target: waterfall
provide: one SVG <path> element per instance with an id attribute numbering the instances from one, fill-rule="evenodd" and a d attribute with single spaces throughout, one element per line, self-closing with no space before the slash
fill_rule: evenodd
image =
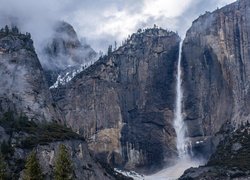
<path id="1" fill-rule="evenodd" d="M 182 39 L 179 45 L 178 65 L 177 66 L 176 85 L 176 98 L 175 102 L 174 121 L 174 127 L 176 134 L 176 142 L 178 153 L 180 159 L 183 159 L 188 157 L 187 145 L 188 139 L 184 136 L 186 136 L 187 128 L 183 119 L 182 110 L 182 101 L 183 97 L 182 84 L 182 76 L 181 63 L 182 45 L 182 41 L 183 43 Z"/>
<path id="2" fill-rule="evenodd" d="M 150 176 L 146 176 L 144 180 L 164 180 L 177 179 L 183 174 L 185 170 L 191 167 L 197 167 L 200 165 L 204 164 L 204 162 L 199 160 L 195 160 L 191 158 L 190 153 L 192 154 L 191 149 L 191 144 L 188 137 L 186 137 L 187 131 L 187 127 L 184 121 L 182 113 L 182 102 L 183 98 L 182 81 L 181 59 L 182 49 L 182 42 L 183 44 L 182 40 L 179 45 L 179 52 L 177 68 L 176 81 L 176 98 L 175 102 L 174 119 L 174 128 L 176 132 L 176 142 L 178 153 L 179 159 L 177 159 L 176 164 L 170 167 L 168 167 Z"/>

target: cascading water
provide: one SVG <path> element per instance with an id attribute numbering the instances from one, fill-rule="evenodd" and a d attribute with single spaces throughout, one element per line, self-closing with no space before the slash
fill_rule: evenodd
<path id="1" fill-rule="evenodd" d="M 155 174 L 150 176 L 146 176 L 145 179 L 148 180 L 170 180 L 177 179 L 182 175 L 185 170 L 191 167 L 197 167 L 202 164 L 203 164 L 203 162 L 195 160 L 192 159 L 189 155 L 190 152 L 188 148 L 189 146 L 189 140 L 187 136 L 186 138 L 187 129 L 186 125 L 183 119 L 182 112 L 182 101 L 183 97 L 182 84 L 182 79 L 181 62 L 182 46 L 182 42 L 181 40 L 179 47 L 179 54 L 177 67 L 176 84 L 176 98 L 175 102 L 174 121 L 174 128 L 176 132 L 176 142 L 178 153 L 179 158 L 177 159 L 176 164 L 170 167 L 166 168 Z"/>
<path id="2" fill-rule="evenodd" d="M 181 41 L 179 47 L 179 51 L 177 68 L 176 85 L 176 99 L 175 103 L 174 122 L 174 127 L 176 134 L 176 142 L 178 153 L 180 159 L 187 158 L 188 158 L 187 144 L 188 140 L 186 137 L 186 135 L 187 129 L 184 120 L 183 122 L 182 109 L 182 101 L 183 97 L 182 84 L 182 79 L 181 62 L 182 46 L 182 42 L 184 41 Z"/>

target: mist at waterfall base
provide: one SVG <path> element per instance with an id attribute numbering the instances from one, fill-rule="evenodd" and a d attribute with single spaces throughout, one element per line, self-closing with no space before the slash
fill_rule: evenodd
<path id="1" fill-rule="evenodd" d="M 150 176 L 146 176 L 145 179 L 148 180 L 172 180 L 177 179 L 183 174 L 186 169 L 193 167 L 197 167 L 204 164 L 204 160 L 200 160 L 192 158 L 192 149 L 190 141 L 188 137 L 186 137 L 187 131 L 187 127 L 184 121 L 182 113 L 182 101 L 183 97 L 182 82 L 181 58 L 182 52 L 182 44 L 183 42 L 182 39 L 179 45 L 179 51 L 177 67 L 176 84 L 176 97 L 175 104 L 174 119 L 173 123 L 176 134 L 176 145 L 178 153 L 178 157 L 174 165 L 170 167 L 168 167 Z"/>

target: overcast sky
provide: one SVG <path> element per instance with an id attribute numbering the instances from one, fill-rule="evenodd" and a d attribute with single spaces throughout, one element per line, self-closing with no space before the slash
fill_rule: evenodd
<path id="1" fill-rule="evenodd" d="M 10 17 L 19 19 L 19 25 L 22 29 L 22 31 L 30 31 L 35 42 L 35 46 L 39 46 L 45 39 L 50 37 L 52 32 L 51 29 L 53 23 L 57 20 L 64 20 L 73 25 L 78 34 L 79 38 L 86 38 L 86 41 L 97 51 L 101 50 L 105 52 L 109 44 L 113 44 L 115 40 L 119 44 L 130 34 L 137 31 L 138 28 L 142 28 L 151 27 L 155 24 L 163 28 L 178 31 L 183 38 L 186 30 L 190 27 L 191 22 L 206 11 L 212 11 L 236 0 L 39 0 L 0 0 L 0 25 L 2 26 L 9 21 Z"/>

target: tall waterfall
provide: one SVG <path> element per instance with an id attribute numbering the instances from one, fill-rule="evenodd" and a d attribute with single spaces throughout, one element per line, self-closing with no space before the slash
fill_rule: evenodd
<path id="1" fill-rule="evenodd" d="M 176 162 L 176 164 L 170 167 L 166 168 L 159 172 L 150 176 L 145 177 L 145 180 L 164 180 L 177 179 L 183 174 L 185 170 L 191 167 L 197 167 L 200 165 L 204 164 L 204 162 L 196 160 L 193 160 L 189 155 L 189 149 L 188 149 L 190 146 L 188 137 L 186 137 L 187 129 L 186 125 L 183 119 L 182 112 L 182 101 L 183 97 L 182 84 L 182 79 L 181 62 L 182 46 L 182 42 L 181 40 L 179 47 L 179 54 L 177 67 L 176 84 L 176 98 L 175 102 L 174 121 L 174 128 L 176 132 L 177 138 L 176 136 L 176 141 L 179 158 Z"/>
<path id="2" fill-rule="evenodd" d="M 175 103 L 174 122 L 174 127 L 176 134 L 176 141 L 178 153 L 180 159 L 184 159 L 184 158 L 188 157 L 187 146 L 187 138 L 185 137 L 187 130 L 185 123 L 183 119 L 182 112 L 182 101 L 183 97 L 182 84 L 182 76 L 181 63 L 182 45 L 182 41 L 183 43 L 182 39 L 179 45 L 179 52 L 177 69 L 176 84 L 176 98 Z"/>

